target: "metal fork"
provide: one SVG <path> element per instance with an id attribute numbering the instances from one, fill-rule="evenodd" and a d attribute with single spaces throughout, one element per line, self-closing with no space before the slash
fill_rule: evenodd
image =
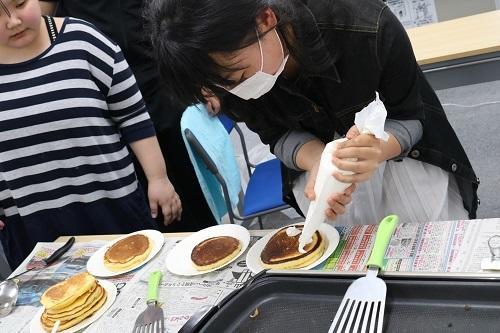
<path id="1" fill-rule="evenodd" d="M 374 246 L 367 264 L 368 268 L 366 276 L 356 280 L 349 286 L 336 314 L 328 333 L 339 332 L 358 332 L 360 323 L 362 318 L 362 324 L 360 332 L 367 332 L 368 327 L 370 333 L 373 333 L 375 328 L 377 333 L 381 333 L 383 324 L 384 312 L 387 287 L 384 281 L 376 276 L 383 265 L 383 261 L 385 253 L 391 237 L 398 222 L 398 217 L 395 215 L 386 216 L 380 223 L 376 235 Z M 369 327 L 367 326 L 369 317 L 370 319 Z"/>
<path id="2" fill-rule="evenodd" d="M 156 271 L 151 273 L 148 283 L 147 308 L 140 314 L 139 314 L 137 318 L 132 333 L 164 333 L 164 319 L 163 310 L 158 304 L 158 290 L 160 280 L 162 276 L 161 271 Z"/>

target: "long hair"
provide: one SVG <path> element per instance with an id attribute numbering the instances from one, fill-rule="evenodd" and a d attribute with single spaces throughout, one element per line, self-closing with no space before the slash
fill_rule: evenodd
<path id="1" fill-rule="evenodd" d="M 331 65 L 331 59 L 326 55 L 312 59 L 305 50 L 314 49 L 321 42 L 320 33 L 310 34 L 317 26 L 311 27 L 300 24 L 303 15 L 312 15 L 305 5 L 299 0 L 151 0 L 145 9 L 144 13 L 153 48 L 153 54 L 157 62 L 159 71 L 171 93 L 182 102 L 188 104 L 203 102 L 202 88 L 207 88 L 219 96 L 225 92 L 220 86 L 230 85 L 232 82 L 224 78 L 221 74 L 228 70 L 215 62 L 209 54 L 221 52 L 231 53 L 256 42 L 256 17 L 270 7 L 278 17 L 278 28 L 282 34 L 292 57 L 296 59 L 303 70 L 317 72 Z M 317 38 L 310 38 L 313 34 Z"/>

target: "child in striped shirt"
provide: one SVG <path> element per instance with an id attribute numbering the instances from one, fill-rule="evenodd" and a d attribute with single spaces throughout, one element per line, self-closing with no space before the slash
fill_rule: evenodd
<path id="1" fill-rule="evenodd" d="M 0 219 L 5 223 L 1 236 L 6 255 L 12 268 L 20 264 L 38 241 L 52 241 L 62 235 L 129 233 L 137 230 L 154 228 L 153 218 L 162 210 L 166 223 L 179 218 L 182 210 L 180 200 L 168 178 L 153 126 L 134 77 L 118 46 L 85 21 L 72 18 L 42 17 L 38 0 L 0 0 Z M 131 153 L 130 148 L 144 170 L 148 179 L 148 199 L 144 197 L 137 181 Z"/>

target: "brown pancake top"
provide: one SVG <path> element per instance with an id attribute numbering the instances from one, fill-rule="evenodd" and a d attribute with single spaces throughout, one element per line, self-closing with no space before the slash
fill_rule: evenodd
<path id="1" fill-rule="evenodd" d="M 196 265 L 200 266 L 204 266 L 212 264 L 216 262 L 225 258 L 238 249 L 239 245 L 239 240 L 233 237 L 227 236 L 220 236 L 218 237 L 213 237 L 205 240 L 194 247 L 191 254 L 191 259 Z"/>
<path id="2" fill-rule="evenodd" d="M 262 261 L 267 264 L 278 264 L 302 258 L 308 255 L 319 247 L 322 241 L 322 237 L 318 231 L 314 232 L 318 239 L 310 243 L 305 246 L 304 249 L 307 253 L 302 253 L 298 251 L 300 234 L 293 236 L 288 236 L 286 232 L 287 227 L 284 227 L 272 236 L 262 251 L 261 256 Z M 303 226 L 296 226 L 296 228 L 302 230 Z"/>
<path id="3" fill-rule="evenodd" d="M 117 242 L 110 247 L 106 252 L 104 256 L 108 262 L 121 263 L 125 263 L 138 256 L 144 253 L 149 247 L 149 238 L 141 234 L 136 234 L 127 237 Z"/>

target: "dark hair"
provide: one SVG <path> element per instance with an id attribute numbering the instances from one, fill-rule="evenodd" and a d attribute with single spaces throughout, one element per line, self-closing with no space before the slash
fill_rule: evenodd
<path id="1" fill-rule="evenodd" d="M 298 62 L 302 69 L 306 68 L 313 72 L 323 69 L 331 64 L 331 60 L 327 55 L 314 59 L 301 51 L 314 49 L 321 40 L 319 32 L 315 34 L 316 38 L 310 38 L 312 29 L 317 31 L 317 27 L 306 27 L 300 22 L 302 15 L 312 15 L 306 6 L 299 0 L 151 0 L 145 9 L 144 14 L 152 43 L 154 57 L 156 58 L 160 73 L 171 91 L 182 103 L 191 104 L 205 101 L 200 90 L 204 87 L 219 95 L 225 91 L 219 86 L 233 83 L 221 77 L 221 72 L 227 69 L 216 63 L 208 54 L 219 52 L 232 52 L 242 48 L 256 41 L 256 18 L 264 9 L 271 8 L 278 16 L 278 28 L 283 35 L 291 54 Z"/>

